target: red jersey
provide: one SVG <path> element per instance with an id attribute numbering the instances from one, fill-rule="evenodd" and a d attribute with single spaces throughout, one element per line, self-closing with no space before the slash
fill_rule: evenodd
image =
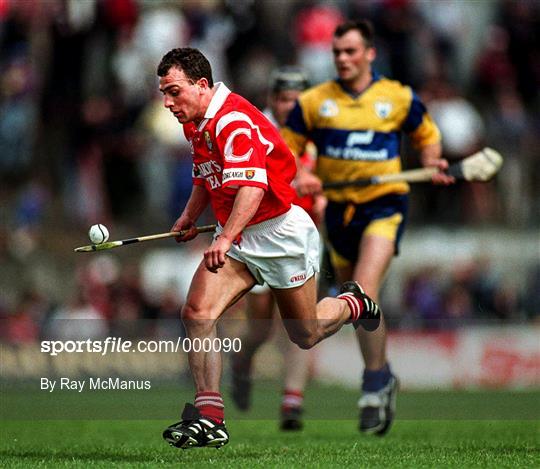
<path id="1" fill-rule="evenodd" d="M 316 217 L 313 211 L 315 201 L 314 196 L 310 194 L 302 196 L 296 195 L 293 203 L 303 208 L 310 216 L 316 222 Z M 304 152 L 304 154 L 299 157 L 300 162 L 304 165 L 305 168 L 312 170 L 314 166 L 312 156 L 308 152 Z"/>
<path id="2" fill-rule="evenodd" d="M 183 126 L 185 135 L 191 146 L 193 161 L 193 184 L 205 186 L 210 195 L 210 202 L 217 220 L 222 226 L 226 223 L 231 212 L 237 191 L 240 186 L 253 186 L 263 188 L 265 193 L 256 213 L 247 226 L 276 217 L 288 211 L 295 196 L 295 192 L 290 185 L 296 173 L 295 158 L 272 123 L 254 106 L 240 96 L 232 92 L 222 83 L 217 83 L 214 95 L 206 112 L 204 120 L 197 126 L 193 123 L 188 123 Z"/>
<path id="3" fill-rule="evenodd" d="M 314 203 L 314 196 L 312 195 L 299 196 L 299 195 L 295 193 L 295 197 L 293 200 L 293 204 L 297 205 L 303 208 L 310 216 L 316 222 L 316 217 L 313 211 Z M 306 150 L 303 155 L 299 157 L 299 159 L 303 166 L 311 171 L 313 171 L 315 164 L 312 154 Z M 279 125 L 275 118 L 271 109 L 266 107 L 262 112 L 279 131 Z"/>

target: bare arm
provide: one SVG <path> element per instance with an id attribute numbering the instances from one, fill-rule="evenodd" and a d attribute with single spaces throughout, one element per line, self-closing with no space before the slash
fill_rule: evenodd
<path id="1" fill-rule="evenodd" d="M 423 146 L 420 151 L 420 158 L 423 167 L 435 167 L 439 169 L 439 172 L 432 177 L 432 182 L 435 184 L 449 185 L 455 182 L 455 178 L 443 173 L 448 167 L 448 161 L 442 158 L 442 147 L 440 143 Z"/>
<path id="2" fill-rule="evenodd" d="M 243 186 L 238 190 L 231 213 L 223 229 L 221 236 L 227 238 L 232 242 L 242 231 L 253 217 L 257 211 L 265 192 L 261 187 Z"/>
<path id="3" fill-rule="evenodd" d="M 176 221 L 170 231 L 174 231 L 189 230 L 183 237 L 176 237 L 176 241 L 187 241 L 194 238 L 197 234 L 195 227 L 196 221 L 207 206 L 209 202 L 209 193 L 203 185 L 194 185 L 189 199 L 180 217 Z"/>
<path id="4" fill-rule="evenodd" d="M 297 134 L 288 128 L 286 126 L 280 130 L 281 135 L 295 157 L 297 172 L 294 180 L 292 184 L 299 196 L 303 196 L 309 194 L 316 194 L 322 192 L 322 183 L 320 179 L 302 164 L 300 157 L 306 150 L 308 140 L 306 136 Z"/>
<path id="5" fill-rule="evenodd" d="M 241 186 L 237 192 L 231 213 L 225 225 L 221 234 L 204 253 L 206 267 L 210 272 L 215 272 L 225 264 L 226 254 L 234 241 L 247 225 L 257 211 L 264 194 L 263 188 L 248 186 Z"/>
<path id="6" fill-rule="evenodd" d="M 299 196 L 302 196 L 310 194 L 318 194 L 322 193 L 322 181 L 317 176 L 307 169 L 303 167 L 299 159 L 300 158 L 296 158 L 297 168 L 297 173 L 294 180 L 292 184 Z"/>

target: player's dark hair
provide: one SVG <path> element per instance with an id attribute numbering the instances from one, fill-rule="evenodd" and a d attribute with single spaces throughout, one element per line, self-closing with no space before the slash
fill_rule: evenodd
<path id="1" fill-rule="evenodd" d="M 350 31 L 355 30 L 359 32 L 363 39 L 366 46 L 369 47 L 374 47 L 374 30 L 373 26 L 371 22 L 367 20 L 349 20 L 339 25 L 338 25 L 334 33 L 334 37 L 340 38 L 341 37 Z"/>
<path id="2" fill-rule="evenodd" d="M 291 66 L 284 66 L 274 70 L 271 74 L 269 88 L 274 94 L 283 91 L 294 90 L 303 91 L 309 87 L 309 82 L 305 73 L 299 68 Z"/>
<path id="3" fill-rule="evenodd" d="M 206 57 L 197 49 L 186 47 L 184 48 L 177 48 L 173 49 L 163 56 L 157 70 L 157 75 L 161 77 L 166 76 L 172 67 L 177 67 L 183 71 L 187 78 L 195 82 L 201 78 L 207 78 L 210 87 L 213 87 L 213 82 L 211 66 Z"/>

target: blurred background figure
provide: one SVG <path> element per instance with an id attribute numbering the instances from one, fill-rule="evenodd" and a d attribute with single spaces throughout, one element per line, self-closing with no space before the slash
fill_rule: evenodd
<path id="1" fill-rule="evenodd" d="M 344 21 L 344 17 L 338 8 L 334 5 L 321 2 L 314 2 L 313 4 L 301 9 L 297 14 L 294 20 L 293 31 L 295 35 L 295 44 L 297 48 L 298 61 L 301 66 L 311 78 L 312 83 L 319 83 L 334 77 L 333 57 L 331 50 L 332 39 L 335 28 Z"/>
<path id="2" fill-rule="evenodd" d="M 278 314 L 274 297 L 270 288 L 266 284 L 254 286 L 246 296 L 246 327 L 241 337 L 243 350 L 231 357 L 232 379 L 231 394 L 234 402 L 238 408 L 245 411 L 251 407 L 253 361 L 258 350 L 270 337 L 275 330 L 274 317 Z M 313 356 L 313 350 L 303 350 L 287 340 L 287 344 L 282 346 L 284 357 L 284 378 L 280 416 L 280 429 L 285 430 L 301 430 L 303 426 L 302 416 L 303 412 L 304 391 L 312 368 L 311 363 Z M 268 86 L 267 97 L 267 105 L 263 111 L 267 118 L 278 128 L 283 127 L 300 94 L 310 85 L 307 76 L 301 68 L 288 66 L 273 70 Z M 317 224 L 321 219 L 325 201 L 323 195 L 298 197 L 293 202 L 306 210 Z M 301 156 L 301 162 L 307 167 L 314 168 L 314 147 Z M 281 327 L 279 332 L 283 335 L 284 331 Z"/>
<path id="3" fill-rule="evenodd" d="M 485 145 L 485 125 L 482 117 L 470 101 L 460 94 L 457 88 L 442 76 L 435 76 L 430 80 L 426 82 L 421 93 L 425 100 L 426 104 L 442 135 L 443 156 L 452 164 L 482 149 Z M 467 222 L 471 224 L 494 221 L 497 201 L 494 183 L 466 183 L 459 180 L 455 186 L 442 188 L 434 186 L 425 189 L 427 193 L 423 204 L 430 217 L 439 218 L 440 222 L 460 223 Z M 447 210 L 441 211 L 444 206 Z M 450 208 L 454 209 L 453 214 Z"/>

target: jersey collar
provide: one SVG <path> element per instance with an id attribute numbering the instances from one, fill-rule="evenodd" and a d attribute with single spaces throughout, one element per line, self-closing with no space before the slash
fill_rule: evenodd
<path id="1" fill-rule="evenodd" d="M 227 98 L 231 92 L 222 81 L 215 84 L 216 90 L 210 102 L 205 114 L 205 119 L 213 118 L 217 113 L 224 103 Z"/>
<path id="2" fill-rule="evenodd" d="M 343 82 L 338 78 L 335 80 L 339 87 L 348 95 L 355 99 L 357 98 L 373 85 L 375 82 L 381 79 L 381 75 L 376 72 L 372 70 L 372 77 L 371 81 L 367 87 L 362 91 L 358 93 L 358 92 L 353 91 L 343 84 Z"/>

